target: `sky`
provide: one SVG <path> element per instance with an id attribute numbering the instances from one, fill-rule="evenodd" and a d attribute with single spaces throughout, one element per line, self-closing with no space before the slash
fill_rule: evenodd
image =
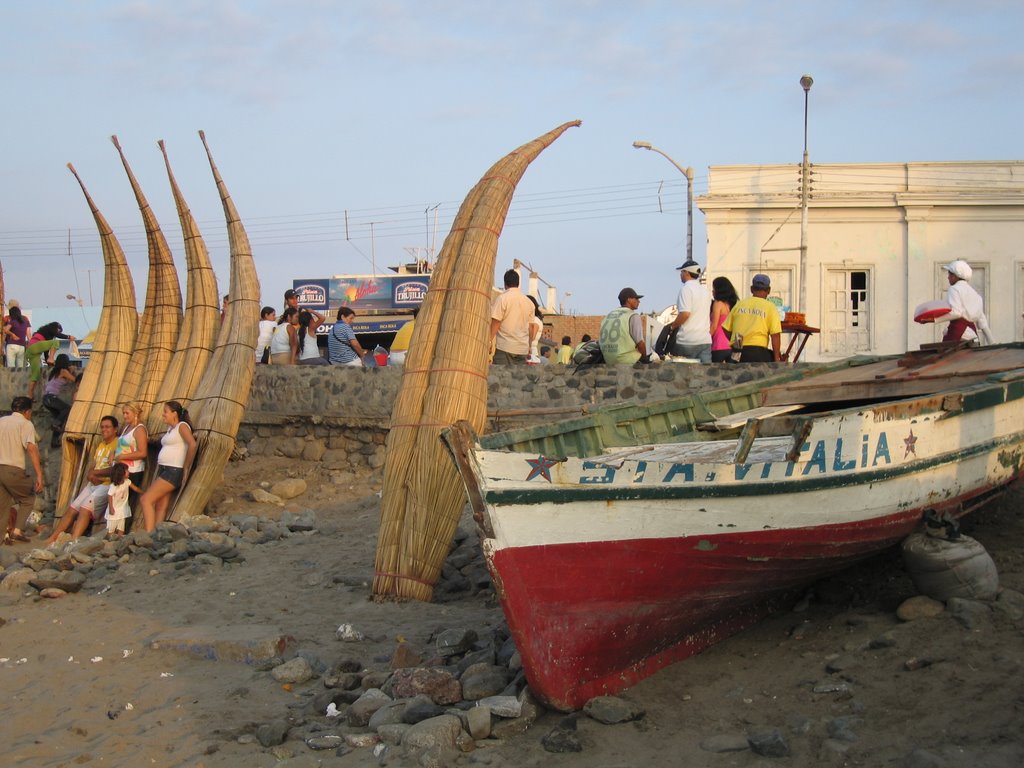
<path id="1" fill-rule="evenodd" d="M 277 306 L 293 279 L 367 273 L 439 251 L 462 199 L 491 165 L 507 153 L 564 122 L 582 119 L 531 164 L 518 188 L 499 245 L 495 280 L 518 258 L 557 289 L 557 303 L 567 312 L 602 315 L 616 306 L 617 292 L 627 284 L 645 296 L 642 308 L 655 312 L 674 302 L 686 246 L 686 179 L 666 158 L 631 146 L 634 140 L 647 140 L 694 173 L 694 196 L 707 192 L 709 165 L 800 163 L 803 146 L 804 94 L 798 80 L 807 72 L 815 81 L 808 98 L 808 146 L 812 163 L 1021 160 L 1024 5 L 1014 0 L 803 1 L 577 0 L 345 0 L 92 0 L 3 0 L 0 4 L 0 97 L 0 257 L 7 294 L 29 308 L 101 303 L 103 263 L 95 224 L 67 164 L 72 162 L 127 253 L 141 306 L 148 267 L 140 214 L 110 136 L 116 134 L 179 262 L 183 261 L 180 231 L 157 141 L 165 140 L 172 168 L 208 245 L 223 294 L 229 285 L 227 238 L 220 201 L 197 133 L 201 128 L 249 234 L 265 304 Z M 703 263 L 706 241 L 702 215 L 695 205 L 693 250 Z"/>

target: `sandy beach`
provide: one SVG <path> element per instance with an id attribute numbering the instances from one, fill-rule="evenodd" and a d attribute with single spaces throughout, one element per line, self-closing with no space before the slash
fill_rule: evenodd
<path id="1" fill-rule="evenodd" d="M 362 686 L 385 679 L 400 643 L 428 663 L 442 629 L 473 629 L 480 638 L 504 638 L 504 618 L 491 590 L 471 587 L 440 603 L 377 603 L 369 599 L 379 510 L 379 477 L 351 476 L 340 486 L 310 462 L 289 467 L 269 458 L 231 463 L 214 519 L 246 514 L 278 519 L 284 510 L 315 513 L 316 529 L 239 547 L 243 559 L 215 565 L 216 559 L 151 560 L 136 552 L 115 567 L 90 571 L 81 591 L 56 599 L 43 599 L 34 587 L 0 588 L 0 687 L 3 692 L 3 766 L 271 766 L 462 765 L 579 767 L 820 765 L 909 766 L 1018 766 L 1024 763 L 1024 684 L 1024 610 L 1015 599 L 1024 589 L 1024 492 L 1019 487 L 965 520 L 964 530 L 984 544 L 997 564 L 1005 595 L 997 603 L 903 622 L 894 611 L 916 592 L 895 549 L 811 588 L 798 605 L 620 694 L 641 718 L 608 726 L 580 713 L 543 712 L 523 733 L 507 728 L 502 738 L 463 739 L 460 751 L 407 755 L 400 746 L 311 750 L 310 736 L 359 732 L 311 706 L 325 691 L 323 672 L 302 683 L 281 683 L 265 663 L 248 664 L 228 658 L 239 643 L 285 641 L 279 662 L 301 655 L 333 668 L 346 659 L 368 672 Z M 283 507 L 246 500 L 252 490 L 290 475 L 307 481 L 306 491 Z M 286 722 L 284 742 L 267 748 L 256 736 L 261 725 Z M 556 730 L 581 751 L 553 753 L 541 742 Z M 344 642 L 335 633 L 345 623 L 364 639 Z M 23 557 L 40 544 L 36 540 L 4 550 Z M 767 746 L 760 755 L 750 748 L 751 739 Z"/>

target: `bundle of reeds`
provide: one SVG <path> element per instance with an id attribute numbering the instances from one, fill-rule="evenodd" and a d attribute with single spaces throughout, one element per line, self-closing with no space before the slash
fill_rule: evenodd
<path id="1" fill-rule="evenodd" d="M 391 421 L 386 446 L 381 525 L 376 556 L 373 594 L 379 598 L 410 598 L 430 600 L 464 503 L 464 489 L 438 438 L 441 429 L 463 418 L 481 432 L 486 422 L 491 291 L 499 236 L 516 186 L 529 164 L 568 128 L 581 124 L 576 121 L 564 124 L 509 154 L 489 169 L 463 202 L 440 254 L 415 327 Z"/>
<path id="2" fill-rule="evenodd" d="M 150 207 L 115 135 L 110 139 L 117 150 L 134 192 L 143 220 L 146 232 L 149 268 L 146 298 L 135 347 L 125 374 L 120 393 L 121 401 L 137 401 L 147 412 L 151 411 L 178 341 L 182 317 L 180 285 L 172 254 L 154 213 Z"/>
<path id="3" fill-rule="evenodd" d="M 138 321 L 134 286 L 124 253 L 113 232 L 93 201 L 73 166 L 69 162 L 68 167 L 79 183 L 93 216 L 99 232 L 105 265 L 103 307 L 91 350 L 89 363 L 86 367 L 67 421 L 63 437 L 63 457 L 56 510 L 58 515 L 63 513 L 83 475 L 99 437 L 99 421 L 102 416 L 115 413 L 120 388 L 136 338 Z"/>
<path id="4" fill-rule="evenodd" d="M 204 240 L 172 172 L 163 140 L 157 142 L 163 156 L 183 235 L 187 269 L 186 307 L 177 346 L 154 402 L 161 404 L 169 400 L 177 400 L 188 405 L 196 391 L 206 369 L 220 326 L 220 305 L 217 281 Z M 156 406 L 148 415 L 146 426 L 151 439 L 159 438 L 167 429 L 162 417 L 162 408 Z"/>
<path id="5" fill-rule="evenodd" d="M 248 239 L 239 215 L 215 164 L 204 134 L 199 131 L 216 182 L 224 210 L 229 236 L 231 267 L 228 311 L 207 369 L 189 406 L 198 447 L 196 462 L 185 487 L 177 499 L 172 514 L 174 519 L 181 521 L 202 513 L 213 491 L 222 480 L 223 472 L 234 448 L 235 438 L 247 404 L 255 365 L 254 353 L 258 329 L 260 288 Z"/>

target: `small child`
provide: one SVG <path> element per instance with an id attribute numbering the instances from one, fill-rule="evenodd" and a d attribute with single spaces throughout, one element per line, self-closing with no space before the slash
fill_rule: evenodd
<path id="1" fill-rule="evenodd" d="M 126 464 L 118 462 L 111 468 L 111 482 L 108 494 L 108 508 L 105 515 L 108 537 L 113 536 L 118 537 L 124 534 L 125 520 L 131 516 L 131 511 L 129 505 L 129 493 L 133 490 L 141 493 L 140 489 L 128 480 L 128 468 Z"/>

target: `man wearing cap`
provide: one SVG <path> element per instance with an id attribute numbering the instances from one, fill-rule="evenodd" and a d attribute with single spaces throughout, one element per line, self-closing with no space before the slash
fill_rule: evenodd
<path id="1" fill-rule="evenodd" d="M 520 275 L 514 268 L 506 271 L 503 279 L 505 291 L 494 300 L 491 307 L 491 341 L 495 348 L 492 363 L 498 365 L 525 363 L 536 331 L 530 320 L 535 316 L 535 305 L 520 289 Z"/>
<path id="2" fill-rule="evenodd" d="M 293 289 L 289 289 L 284 292 L 284 311 L 291 307 L 295 308 L 296 310 L 300 309 L 298 299 L 298 294 Z"/>
<path id="3" fill-rule="evenodd" d="M 739 340 L 742 345 L 740 362 L 781 362 L 781 321 L 776 306 L 767 300 L 771 286 L 769 276 L 762 274 L 755 274 L 751 284 L 751 296 L 736 303 L 723 323 L 723 330 L 729 338 Z"/>
<path id="4" fill-rule="evenodd" d="M 969 341 L 979 340 L 985 344 L 994 344 L 984 311 L 982 296 L 969 284 L 973 271 L 965 260 L 955 260 L 946 267 L 949 288 L 947 294 L 947 300 L 951 308 L 951 312 L 938 318 L 941 321 L 949 320 L 949 325 L 943 337 L 942 342 Z"/>
<path id="5" fill-rule="evenodd" d="M 642 318 L 637 312 L 642 295 L 638 295 L 633 288 L 627 287 L 618 292 L 619 307 L 608 314 L 601 322 L 599 341 L 605 364 L 633 364 L 644 358 L 645 362 L 648 358 L 644 336 Z"/>
<path id="6" fill-rule="evenodd" d="M 699 281 L 701 268 L 696 261 L 688 260 L 678 267 L 682 284 L 677 300 L 677 314 L 671 327 L 676 333 L 675 342 L 670 352 L 675 356 L 698 360 L 703 363 L 710 363 L 712 342 L 710 326 L 711 294 Z"/>

